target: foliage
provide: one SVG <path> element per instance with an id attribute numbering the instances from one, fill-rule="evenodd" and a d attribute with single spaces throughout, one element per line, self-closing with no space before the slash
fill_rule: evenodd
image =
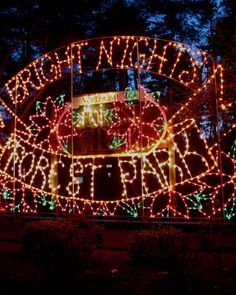
<path id="1" fill-rule="evenodd" d="M 24 224 L 23 219 L 16 217 L 18 216 L 10 217 L 4 216 L 0 216 L 0 240 L 5 241 L 19 242 L 22 238 L 23 231 L 24 227 Z"/>
<path id="2" fill-rule="evenodd" d="M 209 33 L 210 24 L 213 17 L 218 18 L 213 12 L 217 5 L 212 1 L 195 0 L 190 2 L 185 0 L 179 1 L 167 1 L 160 0 L 156 1 L 138 0 L 134 1 L 116 0 L 111 1 L 85 0 L 76 1 L 72 0 L 62 3 L 55 1 L 37 0 L 33 1 L 1 0 L 0 9 L 0 20 L 1 24 L 0 33 L 0 82 L 7 79 L 12 76 L 37 57 L 48 51 L 78 40 L 104 35 L 144 35 L 161 38 L 172 39 L 189 43 L 194 42 L 200 44 L 207 39 L 202 35 L 202 31 Z"/>
<path id="3" fill-rule="evenodd" d="M 66 221 L 41 220 L 39 221 L 34 221 L 26 225 L 23 235 L 23 254 L 34 262 L 45 268 L 49 275 L 68 276 L 76 275 L 85 269 L 93 260 L 95 252 L 99 248 L 101 241 L 102 227 L 95 225 L 89 225 L 81 227 L 77 224 Z"/>
<path id="4" fill-rule="evenodd" d="M 185 251 L 185 246 L 184 235 L 180 229 L 177 229 L 171 226 L 160 226 L 160 227 L 152 229 L 138 231 L 130 235 L 128 245 L 128 255 L 135 261 L 140 262 L 145 261 L 149 262 L 153 262 L 161 268 L 165 269 L 171 272 L 175 272 L 176 268 L 178 268 L 182 265 L 181 262 L 183 262 L 183 255 Z"/>
<path id="5" fill-rule="evenodd" d="M 226 84 L 230 87 L 226 89 L 227 103 L 232 103 L 235 87 L 232 95 L 232 87 L 234 83 L 235 55 L 234 42 L 235 6 L 233 0 L 215 1 L 192 0 L 167 1 L 159 0 L 153 1 L 143 0 L 131 1 L 119 0 L 107 1 L 83 0 L 77 1 L 69 0 L 65 3 L 60 4 L 56 1 L 37 0 L 33 1 L 10 1 L 2 0 L 0 7 L 1 34 L 0 39 L 0 83 L 1 88 L 6 81 L 33 60 L 46 52 L 75 41 L 99 36 L 118 35 L 143 35 L 174 40 L 199 46 L 214 54 L 217 60 L 224 58 L 224 67 L 230 74 L 227 78 Z M 191 115 L 195 114 L 202 123 L 202 129 L 206 136 L 211 139 L 215 137 L 215 108 L 211 102 L 215 102 L 211 93 L 202 95 L 202 100 L 197 97 L 189 110 Z M 235 117 L 230 108 L 227 113 L 227 118 L 222 118 L 223 124 L 222 129 L 226 129 L 232 122 Z M 93 86 L 97 83 L 99 86 L 99 81 L 95 79 Z M 180 102 L 182 105 L 183 97 Z"/>

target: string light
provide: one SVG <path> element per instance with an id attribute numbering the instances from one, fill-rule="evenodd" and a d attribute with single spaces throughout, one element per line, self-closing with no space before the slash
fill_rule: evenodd
<path id="1" fill-rule="evenodd" d="M 147 217 L 167 217 L 172 216 L 188 218 L 193 216 L 209 218 L 222 215 L 224 210 L 227 219 L 233 218 L 236 212 L 235 189 L 235 147 L 232 154 L 227 154 L 222 150 L 222 161 L 226 161 L 231 170 L 222 174 L 223 183 L 220 182 L 218 163 L 219 156 L 216 144 L 210 147 L 202 137 L 193 117 L 180 121 L 181 114 L 193 103 L 195 98 L 216 82 L 220 105 L 224 108 L 223 97 L 223 70 L 220 64 L 213 68 L 211 59 L 205 52 L 193 50 L 189 46 L 175 42 L 143 37 L 122 36 L 76 42 L 67 47 L 46 54 L 34 61 L 6 83 L 3 96 L 0 100 L 2 106 L 7 113 L 16 120 L 16 130 L 12 130 L 7 139 L 0 149 L 1 171 L 0 212 L 12 212 L 37 213 L 48 211 L 98 215 L 112 215 L 123 214 L 138 217 L 144 207 Z M 89 71 L 101 71 L 105 69 L 126 69 L 139 70 L 166 77 L 191 89 L 191 96 L 168 121 L 166 116 L 167 109 L 158 102 L 162 92 L 147 93 L 141 85 L 137 91 L 128 87 L 125 91 L 89 94 L 72 97 L 72 103 L 66 103 L 65 93 L 57 96 L 40 95 L 41 101 L 34 101 L 35 114 L 30 113 L 26 121 L 14 112 L 14 106 L 19 107 L 45 89 L 50 84 L 69 75 L 81 75 Z M 120 195 L 116 200 L 111 195 L 101 200 L 98 196 L 99 186 L 103 179 L 106 163 L 109 159 L 115 170 L 106 174 L 110 177 L 115 175 L 117 186 L 112 189 L 119 191 Z M 95 130 L 105 130 L 106 147 L 93 148 L 93 142 L 86 142 L 86 128 L 95 134 Z M 200 88 L 199 71 L 208 63 L 209 72 Z M 0 115 L 0 127 L 3 132 L 7 126 L 5 117 Z M 226 194 L 223 208 L 220 203 L 222 187 Z M 71 145 L 78 145 L 79 151 L 72 152 Z M 88 62 L 92 53 L 93 63 Z M 235 123 L 230 130 L 236 127 Z"/>

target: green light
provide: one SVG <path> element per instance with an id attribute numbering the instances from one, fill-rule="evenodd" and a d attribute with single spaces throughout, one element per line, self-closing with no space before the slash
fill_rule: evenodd
<path id="1" fill-rule="evenodd" d="M 161 92 L 159 91 L 157 91 L 153 93 L 153 97 L 156 99 L 160 99 L 159 98 L 161 94 Z"/>
<path id="2" fill-rule="evenodd" d="M 110 149 L 114 149 L 119 147 L 125 144 L 126 142 L 127 141 L 123 138 L 117 137 L 115 137 L 112 142 L 109 146 Z"/>
<path id="3" fill-rule="evenodd" d="M 129 104 L 132 105 L 137 103 L 138 98 L 139 94 L 137 90 L 133 90 L 132 88 L 128 87 L 125 89 L 125 93 L 126 99 L 127 99 Z"/>
<path id="4" fill-rule="evenodd" d="M 114 112 L 114 109 L 105 108 L 104 110 L 103 108 L 102 114 L 105 121 L 110 124 L 111 123 L 112 123 L 116 120 L 116 116 Z"/>
<path id="5" fill-rule="evenodd" d="M 42 113 L 43 112 L 41 108 L 41 106 L 43 103 L 39 101 L 36 101 L 36 114 L 38 115 Z"/>
<path id="6" fill-rule="evenodd" d="M 57 105 L 58 109 L 59 108 L 62 106 L 64 106 L 65 102 L 65 94 L 60 94 L 54 101 Z"/>
<path id="7" fill-rule="evenodd" d="M 5 200 L 12 200 L 12 192 L 9 190 L 4 191 L 2 193 L 4 201 Z"/>
<path id="8" fill-rule="evenodd" d="M 55 208 L 55 199 L 53 198 L 51 198 L 50 207 L 49 208 L 50 210 L 54 210 Z"/>

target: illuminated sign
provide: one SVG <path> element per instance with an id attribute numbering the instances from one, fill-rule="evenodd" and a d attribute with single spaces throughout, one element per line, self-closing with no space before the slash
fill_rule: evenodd
<path id="1" fill-rule="evenodd" d="M 5 212 L 41 213 L 45 212 L 102 215 L 114 215 L 158 217 L 190 217 L 210 218 L 224 215 L 231 219 L 235 214 L 235 158 L 219 148 L 218 144 L 210 145 L 201 135 L 194 117 L 189 117 L 189 109 L 202 96 L 213 90 L 216 106 L 223 106 L 223 77 L 221 65 L 217 64 L 207 53 L 184 44 L 171 41 L 135 36 L 118 36 L 75 42 L 64 48 L 45 54 L 31 63 L 6 83 L 0 97 L 2 117 L 0 115 L 1 139 L 0 153 L 1 169 L 0 211 Z M 168 110 L 168 104 L 173 93 L 172 85 L 178 85 L 179 96 L 183 102 L 178 109 Z M 219 169 L 219 161 L 225 161 L 228 168 L 227 172 Z M 180 92 L 186 90 L 182 97 Z M 95 79 L 100 75 L 102 79 Z"/>

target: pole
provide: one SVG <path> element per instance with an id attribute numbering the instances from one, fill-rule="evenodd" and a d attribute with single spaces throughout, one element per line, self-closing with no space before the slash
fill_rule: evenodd
<path id="1" fill-rule="evenodd" d="M 218 170 L 220 174 L 220 179 L 221 193 L 222 211 L 222 217 L 224 222 L 225 216 L 225 211 L 224 207 L 225 207 L 224 199 L 224 195 L 223 176 L 223 170 L 222 163 L 221 144 L 221 140 L 220 129 L 219 110 L 219 102 L 218 91 L 217 87 L 216 78 L 214 79 L 215 85 L 216 103 L 216 131 L 217 135 L 218 159 Z M 215 73 L 215 64 L 213 60 L 213 67 Z"/>
<path id="2" fill-rule="evenodd" d="M 139 47 L 138 38 L 137 40 L 137 55 L 138 73 L 138 89 L 139 107 L 139 116 L 140 140 L 140 169 L 141 185 L 141 189 L 142 207 L 142 219 L 144 222 L 145 214 L 146 216 L 145 203 L 145 197 L 143 189 L 143 157 L 142 148 L 143 144 L 142 139 L 142 122 L 141 118 L 142 110 L 141 89 L 141 85 L 140 68 L 140 62 L 139 51 Z"/>
<path id="3" fill-rule="evenodd" d="M 175 158 L 175 154 L 174 139 L 172 138 L 172 134 L 174 134 L 173 127 L 172 125 L 168 127 L 168 128 L 170 132 L 170 139 L 168 143 L 169 164 L 169 185 L 170 203 L 170 207 L 175 210 L 177 209 L 177 202 L 175 190 L 176 180 Z M 172 119 L 173 113 L 173 97 L 172 88 L 170 88 L 169 96 L 170 100 L 170 115 Z"/>
<path id="4" fill-rule="evenodd" d="M 75 209 L 74 202 L 75 194 L 74 171 L 74 150 L 73 133 L 73 51 L 72 53 L 73 47 L 73 42 L 71 45 L 70 57 L 71 65 L 71 86 L 70 84 L 71 89 L 70 93 L 71 97 L 71 162 L 72 168 L 71 166 L 72 186 L 72 197 L 71 201 L 72 207 L 72 214 L 73 216 L 75 214 L 74 209 Z"/>

